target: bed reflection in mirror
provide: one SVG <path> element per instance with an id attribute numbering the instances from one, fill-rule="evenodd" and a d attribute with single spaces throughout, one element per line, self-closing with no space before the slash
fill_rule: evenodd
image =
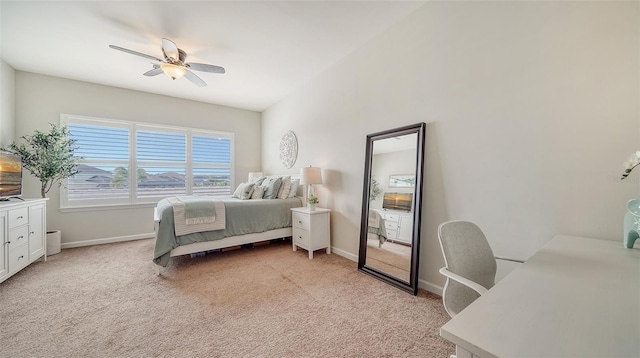
<path id="1" fill-rule="evenodd" d="M 365 187 L 363 203 L 359 265 L 360 270 L 415 294 L 417 290 L 417 282 L 420 200 L 421 194 L 424 123 L 416 125 L 368 135 L 365 175 Z"/>

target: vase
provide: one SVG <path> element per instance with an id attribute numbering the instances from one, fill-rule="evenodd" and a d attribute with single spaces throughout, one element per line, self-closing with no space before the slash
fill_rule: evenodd
<path id="1" fill-rule="evenodd" d="M 308 210 L 311 211 L 315 211 L 316 208 L 316 204 L 312 203 L 309 203 L 308 206 Z"/>
<path id="2" fill-rule="evenodd" d="M 640 199 L 633 199 L 627 202 L 627 212 L 624 218 L 623 243 L 625 247 L 629 248 L 633 248 L 635 242 L 640 236 Z"/>
<path id="3" fill-rule="evenodd" d="M 54 255 L 61 251 L 61 233 L 60 229 L 55 231 L 47 231 L 46 238 L 46 252 L 47 256 Z"/>

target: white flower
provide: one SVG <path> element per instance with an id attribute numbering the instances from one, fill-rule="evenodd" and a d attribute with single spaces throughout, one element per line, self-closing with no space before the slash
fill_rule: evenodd
<path id="1" fill-rule="evenodd" d="M 626 162 L 623 163 L 624 172 L 622 175 L 621 180 L 627 178 L 632 171 L 636 166 L 640 165 L 640 151 L 637 151 L 631 155 Z"/>
<path id="2" fill-rule="evenodd" d="M 629 160 L 629 161 L 624 162 L 623 167 L 623 169 L 630 169 L 632 168 L 634 164 L 633 165 L 633 161 Z"/>

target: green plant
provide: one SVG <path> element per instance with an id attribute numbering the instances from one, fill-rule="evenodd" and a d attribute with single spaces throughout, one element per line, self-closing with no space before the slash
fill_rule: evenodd
<path id="1" fill-rule="evenodd" d="M 78 173 L 76 168 L 78 161 L 83 158 L 74 156 L 74 145 L 75 141 L 69 138 L 69 132 L 67 127 L 63 125 L 50 124 L 51 128 L 50 132 L 46 133 L 36 130 L 34 134 L 20 137 L 26 142 L 23 144 L 16 144 L 15 142 L 3 149 L 21 156 L 23 165 L 31 174 L 40 180 L 41 184 L 41 195 L 44 199 L 54 183 L 58 183 L 62 186 L 62 181 Z"/>
<path id="2" fill-rule="evenodd" d="M 309 196 L 307 200 L 308 203 L 311 204 L 318 204 L 319 202 L 318 198 L 317 197 L 313 195 L 309 195 Z"/>
<path id="3" fill-rule="evenodd" d="M 381 193 L 381 189 L 379 187 L 377 180 L 374 178 L 373 177 L 371 181 L 370 192 L 370 196 L 369 200 L 371 201 L 375 201 L 380 194 Z"/>

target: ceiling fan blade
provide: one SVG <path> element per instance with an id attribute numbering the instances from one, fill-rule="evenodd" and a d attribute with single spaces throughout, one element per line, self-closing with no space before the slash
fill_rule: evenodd
<path id="1" fill-rule="evenodd" d="M 162 38 L 162 48 L 164 53 L 168 60 L 172 62 L 178 61 L 180 59 L 179 56 L 179 52 L 176 44 L 172 41 L 166 38 Z"/>
<path id="2" fill-rule="evenodd" d="M 124 48 L 117 46 L 113 45 L 109 45 L 110 48 L 128 53 L 142 57 L 160 62 L 164 62 L 164 61 L 156 57 L 142 53 Z"/>
<path id="3" fill-rule="evenodd" d="M 188 70 L 186 70 L 186 73 L 184 77 L 190 80 L 191 82 L 200 87 L 205 87 L 206 85 L 206 83 L 200 78 L 192 72 Z"/>
<path id="4" fill-rule="evenodd" d="M 193 70 L 208 72 L 213 73 L 217 73 L 224 74 L 226 70 L 222 67 L 213 65 L 197 63 L 189 63 L 185 66 Z"/>
<path id="5" fill-rule="evenodd" d="M 154 68 L 148 71 L 143 74 L 145 76 L 155 76 L 160 74 L 164 72 L 163 71 L 160 66 L 158 66 L 154 65 Z"/>

